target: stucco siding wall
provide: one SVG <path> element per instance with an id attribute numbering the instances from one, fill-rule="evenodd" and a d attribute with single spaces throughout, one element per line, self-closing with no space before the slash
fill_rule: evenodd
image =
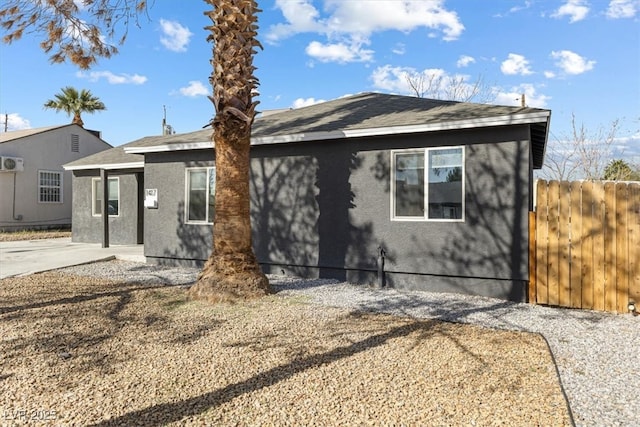
<path id="1" fill-rule="evenodd" d="M 24 159 L 24 171 L 15 173 L 15 199 L 14 194 L 13 173 L 0 172 L 0 228 L 31 228 L 70 225 L 72 221 L 72 173 L 63 169 L 62 165 L 94 153 L 110 148 L 106 143 L 87 131 L 76 126 L 52 130 L 0 144 L 0 156 L 20 157 Z M 63 177 L 61 203 L 39 203 L 38 185 L 39 171 L 61 172 Z M 71 150 L 71 134 L 78 135 L 78 153 Z M 21 216 L 20 220 L 14 218 L 14 212 L 16 217 Z"/>
<path id="2" fill-rule="evenodd" d="M 378 247 L 382 246 L 386 252 L 386 279 L 389 286 L 474 293 L 516 300 L 523 300 L 527 276 L 527 214 L 529 207 L 530 152 L 528 126 L 514 126 L 509 128 L 437 133 L 426 136 L 413 136 L 283 145 L 261 146 L 252 148 L 251 200 L 255 252 L 266 271 L 335 278 L 368 284 L 376 280 Z M 465 147 L 465 222 L 391 221 L 390 170 L 390 149 L 460 145 Z M 208 257 L 211 246 L 211 226 L 184 224 L 185 167 L 213 165 L 213 152 L 199 152 L 154 154 L 146 156 L 145 178 L 146 188 L 159 188 L 159 209 L 145 209 L 145 256 L 169 263 L 173 258 L 201 262 Z"/>
<path id="3" fill-rule="evenodd" d="M 203 151 L 185 152 L 158 155 L 154 154 L 145 155 L 145 188 L 158 190 L 158 209 L 144 209 L 145 222 L 145 256 L 155 258 L 160 262 L 164 260 L 179 259 L 198 262 L 208 258 L 212 242 L 212 226 L 204 224 L 187 224 L 185 218 L 185 171 L 187 167 L 206 167 L 213 166 L 213 150 L 201 150 Z"/>
<path id="4" fill-rule="evenodd" d="M 138 181 L 136 172 L 110 171 L 109 178 L 119 178 L 119 216 L 109 216 L 109 243 L 116 245 L 129 245 L 138 243 L 138 200 L 140 196 L 138 190 Z M 74 171 L 73 187 L 74 197 L 72 236 L 72 241 L 88 243 L 102 243 L 103 229 L 102 216 L 92 216 L 92 183 L 94 178 L 99 178 L 99 173 L 95 171 L 88 172 L 84 171 Z M 139 170 L 140 178 L 143 170 Z"/>

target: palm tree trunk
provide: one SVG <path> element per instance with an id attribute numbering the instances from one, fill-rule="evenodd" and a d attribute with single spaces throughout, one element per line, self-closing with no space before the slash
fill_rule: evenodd
<path id="1" fill-rule="evenodd" d="M 256 31 L 255 14 L 258 10 L 254 0 L 204 0 L 214 7 L 214 11 L 207 13 L 215 25 L 207 28 L 212 32 L 208 39 L 214 42 L 213 62 L 214 70 L 210 79 L 214 88 L 213 102 L 217 112 L 213 120 L 216 166 L 216 185 L 215 214 L 213 230 L 213 249 L 196 283 L 189 291 L 190 298 L 204 299 L 214 302 L 263 296 L 270 292 L 268 280 L 259 267 L 252 247 L 251 234 L 249 182 L 250 158 L 250 136 L 256 103 L 252 102 L 252 92 L 258 84 L 253 74 L 254 69 L 252 62 L 254 47 L 260 45 L 255 39 Z"/>
<path id="2" fill-rule="evenodd" d="M 81 113 L 79 112 L 75 112 L 74 115 L 74 117 L 72 121 L 72 124 L 76 124 L 80 126 L 81 127 L 83 127 L 84 124 L 82 119 L 81 118 Z"/>

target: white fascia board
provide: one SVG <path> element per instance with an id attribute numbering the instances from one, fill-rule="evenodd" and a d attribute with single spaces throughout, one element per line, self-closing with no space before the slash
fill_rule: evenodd
<path id="1" fill-rule="evenodd" d="M 213 143 L 210 141 L 206 141 L 204 142 L 181 143 L 171 144 L 166 144 L 154 146 L 138 147 L 125 147 L 124 149 L 125 153 L 130 154 L 140 154 L 156 152 L 161 152 L 180 151 L 187 150 L 204 149 L 213 148 Z"/>
<path id="2" fill-rule="evenodd" d="M 452 130 L 525 124 L 548 122 L 550 115 L 550 111 L 540 111 L 540 112 L 472 119 L 413 125 L 345 130 L 326 132 L 314 132 L 282 135 L 255 137 L 251 137 L 251 145 L 256 145 L 315 141 L 374 136 L 406 134 L 415 133 L 423 133 L 446 130 Z M 143 147 L 129 147 L 124 149 L 126 153 L 137 154 L 156 152 L 163 152 L 213 148 L 211 141 L 193 143 L 183 143 Z"/>
<path id="3" fill-rule="evenodd" d="M 71 166 L 63 165 L 64 170 L 88 170 L 103 169 L 108 170 L 123 169 L 127 169 L 144 168 L 144 161 L 134 162 L 115 164 L 93 164 L 87 165 Z"/>

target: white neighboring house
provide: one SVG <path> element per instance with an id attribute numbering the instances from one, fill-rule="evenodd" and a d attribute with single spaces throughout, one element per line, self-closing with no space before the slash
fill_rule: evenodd
<path id="1" fill-rule="evenodd" d="M 113 147 L 100 138 L 100 132 L 85 129 L 75 124 L 61 125 L 0 133 L 0 230 L 13 230 L 70 227 L 72 215 L 72 173 L 65 170 L 61 165 Z"/>

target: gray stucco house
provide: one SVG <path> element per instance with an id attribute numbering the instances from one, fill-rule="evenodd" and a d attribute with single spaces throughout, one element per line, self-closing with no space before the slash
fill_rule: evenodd
<path id="1" fill-rule="evenodd" d="M 364 93 L 303 108 L 278 112 L 257 118 L 252 131 L 251 195 L 255 253 L 265 272 L 313 277 L 330 277 L 357 283 L 377 283 L 380 249 L 384 249 L 386 286 L 477 294 L 519 301 L 525 300 L 528 280 L 528 214 L 533 202 L 533 170 L 542 167 L 550 118 L 550 110 L 454 102 L 374 93 Z M 100 218 L 93 207 L 101 169 L 115 190 L 109 197 L 119 210 L 106 223 L 113 243 L 143 243 L 146 259 L 152 263 L 201 265 L 211 252 L 215 189 L 215 170 L 210 128 L 186 134 L 148 137 L 66 165 L 74 174 L 74 241 L 100 242 Z"/>
<path id="2" fill-rule="evenodd" d="M 100 132 L 86 129 L 75 124 L 60 125 L 19 130 L 0 133 L 0 230 L 13 231 L 27 229 L 64 228 L 71 227 L 72 215 L 72 173 L 64 170 L 64 164 L 113 147 L 102 139 Z"/>

